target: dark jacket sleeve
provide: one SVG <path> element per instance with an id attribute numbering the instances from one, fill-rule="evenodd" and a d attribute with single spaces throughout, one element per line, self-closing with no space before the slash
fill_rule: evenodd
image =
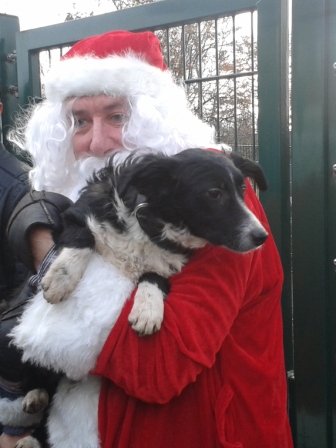
<path id="1" fill-rule="evenodd" d="M 16 206 L 9 220 L 7 228 L 8 236 L 10 244 L 16 255 L 31 271 L 35 271 L 33 260 L 31 256 L 29 245 L 29 232 L 35 227 L 43 227 L 48 228 L 57 234 L 62 230 L 62 222 L 61 215 L 69 206 L 73 204 L 71 200 L 60 194 L 50 192 L 30 190 Z"/>
<path id="2" fill-rule="evenodd" d="M 6 299 L 11 290 L 19 286 L 28 274 L 27 268 L 20 262 L 16 258 L 13 251 L 10 246 L 7 236 L 6 229 L 11 215 L 16 205 L 29 190 L 28 181 L 28 166 L 21 162 L 14 156 L 7 151 L 1 143 L 0 145 L 0 300 Z"/>

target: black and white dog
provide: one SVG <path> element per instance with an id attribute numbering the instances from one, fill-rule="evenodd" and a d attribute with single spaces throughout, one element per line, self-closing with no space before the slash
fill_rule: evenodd
<path id="1" fill-rule="evenodd" d="M 149 155 L 139 160 L 133 157 L 123 166 L 115 170 L 112 159 L 109 165 L 98 173 L 83 191 L 77 203 L 64 214 L 64 232 L 57 238 L 60 254 L 41 282 L 45 299 L 50 303 L 58 303 L 70 295 L 84 272 L 94 250 L 138 285 L 134 307 L 129 319 L 132 326 L 140 335 L 150 334 L 159 329 L 163 318 L 163 299 L 169 287 L 167 281 L 168 277 L 181 270 L 192 250 L 204 246 L 206 242 L 222 246 L 237 252 L 247 252 L 260 246 L 268 236 L 265 230 L 243 202 L 246 176 L 253 177 L 262 191 L 266 189 L 266 181 L 259 165 L 231 153 L 231 160 L 223 155 L 200 149 L 190 149 L 170 158 L 160 155 Z M 161 293 L 151 294 L 150 283 L 157 286 Z"/>
<path id="2" fill-rule="evenodd" d="M 265 177 L 259 165 L 235 154 L 227 156 L 219 152 L 195 148 L 186 150 L 172 157 L 150 154 L 139 157 L 133 156 L 115 168 L 112 158 L 108 165 L 97 173 L 83 190 L 79 200 L 64 213 L 64 230 L 56 237 L 59 254 L 42 281 L 42 290 L 31 300 L 12 334 L 14 343 L 24 351 L 24 359 L 65 374 L 59 385 L 50 409 L 49 428 L 51 445 L 58 448 L 86 446 L 90 448 L 98 448 L 97 411 L 100 379 L 89 375 L 110 331 L 118 317 L 123 305 L 136 285 L 138 286 L 129 320 L 133 328 L 141 335 L 148 335 L 160 329 L 163 318 L 164 298 L 169 290 L 168 277 L 182 269 L 192 252 L 208 243 L 225 247 L 235 252 L 244 253 L 254 250 L 261 246 L 268 236 L 266 230 L 244 203 L 245 177 L 252 177 L 262 192 L 267 188 Z M 76 415 L 72 415 L 72 409 L 77 409 Z"/>

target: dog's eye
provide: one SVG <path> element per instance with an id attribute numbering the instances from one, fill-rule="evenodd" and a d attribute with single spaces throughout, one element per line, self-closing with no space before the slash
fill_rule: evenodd
<path id="1" fill-rule="evenodd" d="M 208 195 L 210 199 L 218 199 L 222 197 L 222 193 L 221 190 L 217 189 L 210 189 L 212 190 L 208 190 L 207 195 Z"/>

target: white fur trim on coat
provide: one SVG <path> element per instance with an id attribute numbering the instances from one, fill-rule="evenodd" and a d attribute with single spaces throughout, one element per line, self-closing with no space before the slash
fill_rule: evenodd
<path id="1" fill-rule="evenodd" d="M 51 69 L 46 78 L 45 86 L 46 98 L 52 102 L 61 102 L 67 98 L 72 97 L 93 96 L 91 95 L 105 94 L 111 96 L 124 96 L 128 97 L 132 96 L 145 94 L 156 98 L 166 85 L 173 82 L 169 71 L 163 71 L 158 68 L 153 66 L 133 55 L 130 53 L 123 56 L 114 55 L 106 58 L 88 57 L 76 57 L 65 59 L 61 61 Z"/>
<path id="2" fill-rule="evenodd" d="M 73 382 L 64 377 L 60 382 L 49 412 L 48 424 L 49 440 L 52 448 L 100 448 L 98 429 L 98 406 L 101 381 L 100 377 L 95 377 L 89 376 L 88 378 L 78 382 Z"/>
<path id="3" fill-rule="evenodd" d="M 28 360 L 44 367 L 51 368 L 64 373 L 73 380 L 79 380 L 86 376 L 94 367 L 98 356 L 126 301 L 134 288 L 134 283 L 123 275 L 113 266 L 105 261 L 97 254 L 93 254 L 86 271 L 75 290 L 67 300 L 53 305 L 47 303 L 41 291 L 29 301 L 18 325 L 12 330 L 13 343 L 23 351 L 23 361 Z"/>

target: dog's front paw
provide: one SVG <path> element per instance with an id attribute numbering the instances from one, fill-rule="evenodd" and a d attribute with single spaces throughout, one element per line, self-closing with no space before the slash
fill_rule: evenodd
<path id="1" fill-rule="evenodd" d="M 129 315 L 128 320 L 134 330 L 141 336 L 151 335 L 152 334 L 160 329 L 163 320 L 164 310 L 164 294 L 156 285 L 146 282 L 139 284 L 134 300 L 134 303 L 130 314 Z"/>
<path id="2" fill-rule="evenodd" d="M 26 413 L 31 414 L 35 414 L 41 411 L 47 407 L 49 403 L 49 395 L 45 389 L 35 389 L 30 391 L 29 391 L 23 399 L 22 404 L 22 410 Z"/>
<path id="3" fill-rule="evenodd" d="M 26 436 L 20 440 L 15 444 L 14 448 L 41 448 L 41 446 L 37 439 L 31 436 Z"/>
<path id="4" fill-rule="evenodd" d="M 71 274 L 68 270 L 64 265 L 60 265 L 56 260 L 53 264 L 49 269 L 41 281 L 41 286 L 43 290 L 43 295 L 46 301 L 52 304 L 58 303 L 68 298 L 73 291 L 76 285 L 73 283 L 72 279 Z"/>
<path id="5" fill-rule="evenodd" d="M 74 290 L 83 275 L 88 263 L 90 257 L 92 253 L 90 249 L 64 248 L 55 261 L 54 261 L 45 275 L 42 279 L 41 286 L 43 290 L 43 294 L 46 301 L 52 304 L 56 304 L 68 298 Z"/>

